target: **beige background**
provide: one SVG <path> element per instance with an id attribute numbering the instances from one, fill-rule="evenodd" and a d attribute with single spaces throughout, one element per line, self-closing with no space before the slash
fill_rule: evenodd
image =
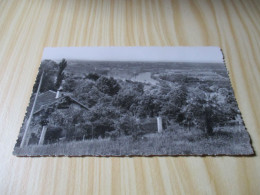
<path id="1" fill-rule="evenodd" d="M 260 194 L 260 159 L 258 155 L 260 150 L 260 97 L 260 1 L 256 0 L 230 0 L 224 1 L 212 0 L 188 1 L 184 0 L 174 1 L 139 1 L 125 0 L 103 1 L 99 0 L 87 1 L 74 0 L 66 1 L 53 1 L 49 0 L 41 1 L 20 1 L 1 0 L 0 5 L 0 154 L 0 194 L 151 194 Z M 257 157 L 163 157 L 145 158 L 49 158 L 18 158 L 11 155 L 23 118 L 37 72 L 44 46 L 179 46 L 177 45 L 191 46 L 216 45 L 223 49 L 234 90 L 247 127 L 252 139 Z"/>

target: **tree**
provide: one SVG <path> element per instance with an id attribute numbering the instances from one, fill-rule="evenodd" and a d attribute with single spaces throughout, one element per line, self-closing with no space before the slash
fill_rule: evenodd
<path id="1" fill-rule="evenodd" d="M 127 110 L 129 110 L 132 105 L 136 103 L 137 103 L 137 96 L 138 98 L 141 94 L 138 92 L 134 90 L 130 87 L 126 87 L 121 89 L 115 97 L 114 95 L 113 104 L 114 105 L 120 108 Z"/>
<path id="2" fill-rule="evenodd" d="M 211 135 L 213 132 L 214 127 L 221 122 L 229 120 L 227 111 L 225 108 L 226 107 L 226 103 L 225 102 L 221 103 L 218 101 L 218 94 L 214 93 L 207 92 L 197 89 L 191 93 L 189 98 L 188 99 L 187 106 L 183 109 L 183 113 L 185 113 L 185 118 L 188 120 L 184 121 L 184 125 L 188 123 L 196 126 L 202 129 L 205 129 L 207 134 Z"/>
<path id="3" fill-rule="evenodd" d="M 122 136 L 123 135 L 131 135 L 131 136 L 133 140 L 134 141 L 138 140 L 144 133 L 142 126 L 139 119 L 134 116 L 129 115 L 125 115 L 121 117 L 117 120 L 115 122 L 115 130 L 109 133 L 109 136 L 114 140 L 118 137 Z"/>
<path id="4" fill-rule="evenodd" d="M 99 91 L 95 85 L 92 81 L 85 81 L 83 82 L 78 84 L 73 92 L 75 97 L 84 104 L 90 107 L 94 106 L 96 103 L 100 101 L 100 98 L 104 98 L 109 95 L 107 95 Z"/>
<path id="5" fill-rule="evenodd" d="M 89 79 L 95 81 L 97 81 L 100 77 L 100 75 L 96 73 L 90 73 L 87 75 L 85 75 L 85 79 Z"/>
<path id="6" fill-rule="evenodd" d="M 55 84 L 56 90 L 58 90 L 58 89 L 61 85 L 62 81 L 65 77 L 64 70 L 67 66 L 67 61 L 65 59 L 61 59 L 63 60 L 58 64 L 58 69 L 57 76 Z"/>
<path id="7" fill-rule="evenodd" d="M 120 89 L 120 85 L 118 83 L 115 79 L 111 77 L 109 78 L 103 76 L 101 77 L 97 80 L 97 88 L 102 92 L 111 96 L 115 95 L 116 94 L 117 94 Z"/>
<path id="8" fill-rule="evenodd" d="M 37 90 L 42 72 L 44 71 L 44 76 L 43 78 L 41 87 L 40 92 L 44 92 L 49 90 L 53 90 L 56 91 L 60 86 L 65 76 L 63 72 L 67 65 L 67 63 L 65 59 L 64 59 L 58 64 L 51 60 L 46 60 L 42 61 L 40 66 L 39 70 L 34 87 L 33 86 L 33 90 L 34 94 Z"/>
<path id="9" fill-rule="evenodd" d="M 157 96 L 153 95 L 147 95 L 148 94 L 138 97 L 138 108 L 137 115 L 140 117 L 153 117 L 157 116 L 161 108 L 161 102 L 158 98 Z"/>
<path id="10" fill-rule="evenodd" d="M 63 85 L 63 90 L 67 92 L 73 92 L 77 87 L 80 83 L 81 82 L 76 79 L 72 77 L 74 76 L 70 75 L 69 76 L 65 76 L 67 77 L 63 80 L 65 81 Z"/>
<path id="11" fill-rule="evenodd" d="M 108 134 L 107 133 L 115 130 L 115 120 L 118 120 L 119 116 L 120 118 L 120 113 L 116 107 L 110 106 L 105 106 L 101 103 L 99 103 L 92 107 L 90 111 L 88 112 L 88 116 L 86 117 L 85 118 L 86 121 L 89 121 L 93 129 L 93 137 L 97 138 L 97 137 L 101 136 L 102 137 L 106 137 L 104 136 Z"/>
<path id="12" fill-rule="evenodd" d="M 42 80 L 42 84 L 41 87 L 40 92 L 44 92 L 50 90 L 55 90 L 55 78 L 57 73 L 58 67 L 57 63 L 51 60 L 43 60 L 40 65 L 39 71 L 33 88 L 33 92 L 36 93 L 40 80 L 43 70 L 44 72 L 44 76 Z"/>
<path id="13" fill-rule="evenodd" d="M 136 118 L 132 116 L 126 115 L 124 115 L 118 119 L 115 123 L 115 129 L 119 132 L 121 132 L 118 134 L 123 135 L 131 135 L 136 129 L 135 130 L 136 122 Z"/>
<path id="14" fill-rule="evenodd" d="M 173 119 L 177 121 L 177 122 L 181 122 L 183 119 L 182 113 L 181 112 L 182 108 L 186 106 L 187 102 L 188 91 L 186 86 L 185 85 L 181 85 L 177 87 L 170 90 L 165 96 L 161 98 L 162 100 L 162 108 L 160 114 L 160 115 L 165 116 L 170 120 Z"/>
<path id="15" fill-rule="evenodd" d="M 80 109 L 78 110 L 71 107 L 67 109 L 53 109 L 53 112 L 49 114 L 49 118 L 50 124 L 48 125 L 55 127 L 61 127 L 64 132 L 64 136 L 65 136 L 67 140 L 74 140 L 80 137 L 83 138 L 85 132 L 84 131 L 82 126 L 84 125 L 86 118 L 87 111 L 86 110 Z"/>
<path id="16" fill-rule="evenodd" d="M 183 84 L 183 85 L 178 86 L 177 89 L 174 90 L 173 99 L 174 102 L 176 106 L 180 108 L 186 104 L 187 98 L 188 93 L 187 86 Z"/>

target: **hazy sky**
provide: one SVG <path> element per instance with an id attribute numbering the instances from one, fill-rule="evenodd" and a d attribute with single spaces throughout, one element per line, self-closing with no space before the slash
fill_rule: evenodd
<path id="1" fill-rule="evenodd" d="M 223 62 L 223 56 L 221 51 L 219 47 L 57 47 L 55 48 L 45 48 L 42 59 L 46 59 L 59 60 L 63 58 L 68 59 L 88 60 L 93 61 L 158 61 L 167 62 L 171 61 L 176 62 L 214 62 L 219 63 Z"/>

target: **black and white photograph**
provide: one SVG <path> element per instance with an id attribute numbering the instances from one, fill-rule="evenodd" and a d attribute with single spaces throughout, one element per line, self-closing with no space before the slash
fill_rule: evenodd
<path id="1" fill-rule="evenodd" d="M 62 48 L 45 48 L 35 83 L 33 87 L 31 96 L 13 153 L 17 156 L 191 156 L 220 155 L 241 156 L 255 155 L 251 144 L 251 140 L 246 128 L 233 91 L 221 49 L 217 47 L 66 47 Z"/>

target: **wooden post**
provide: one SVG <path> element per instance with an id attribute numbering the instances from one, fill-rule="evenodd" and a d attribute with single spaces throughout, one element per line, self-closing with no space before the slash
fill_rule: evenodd
<path id="1" fill-rule="evenodd" d="M 157 117 L 157 123 L 158 133 L 162 133 L 163 129 L 162 124 L 162 118 L 161 117 Z"/>
<path id="2" fill-rule="evenodd" d="M 20 147 L 22 147 L 27 146 L 30 138 L 30 129 L 29 131 L 30 124 L 34 110 L 36 103 L 37 99 L 41 86 L 44 73 L 44 70 L 41 76 L 40 81 L 36 94 L 32 108 L 27 122 L 26 125 L 25 131 L 24 133 Z"/>
<path id="3" fill-rule="evenodd" d="M 57 100 L 60 96 L 60 90 L 58 89 L 56 93 L 56 97 L 55 97 Z"/>
<path id="4" fill-rule="evenodd" d="M 40 138 L 38 145 L 39 143 L 39 145 L 43 145 L 44 143 L 45 136 L 47 131 L 47 125 L 46 125 L 44 126 L 43 126 Z"/>

